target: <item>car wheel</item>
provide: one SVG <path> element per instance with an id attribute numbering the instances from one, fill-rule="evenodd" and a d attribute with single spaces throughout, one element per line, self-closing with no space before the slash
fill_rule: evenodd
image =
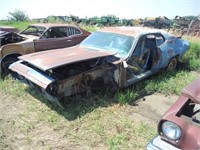
<path id="1" fill-rule="evenodd" d="M 9 66 L 13 63 L 17 61 L 18 59 L 14 57 L 9 57 L 11 58 L 6 58 L 6 59 L 2 61 L 2 72 L 8 74 L 9 72 Z"/>
<path id="2" fill-rule="evenodd" d="M 90 75 L 87 74 L 83 76 L 80 81 L 79 86 L 82 90 L 86 91 L 90 91 L 91 89 L 91 85 L 92 81 L 91 83 L 92 80 Z"/>
<path id="3" fill-rule="evenodd" d="M 172 58 L 169 63 L 167 67 L 167 71 L 172 71 L 176 69 L 177 65 L 177 59 L 176 58 Z"/>

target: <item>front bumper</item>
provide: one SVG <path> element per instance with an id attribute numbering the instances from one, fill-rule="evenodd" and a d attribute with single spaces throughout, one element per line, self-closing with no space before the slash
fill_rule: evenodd
<path id="1" fill-rule="evenodd" d="M 149 142 L 146 147 L 146 150 L 182 150 L 178 148 L 177 148 L 170 144 L 162 140 L 160 136 L 158 136 L 156 137 Z"/>

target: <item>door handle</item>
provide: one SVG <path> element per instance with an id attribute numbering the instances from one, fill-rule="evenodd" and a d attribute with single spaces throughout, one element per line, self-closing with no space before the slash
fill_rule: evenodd
<path id="1" fill-rule="evenodd" d="M 71 42 L 71 40 L 67 40 L 67 42 Z"/>

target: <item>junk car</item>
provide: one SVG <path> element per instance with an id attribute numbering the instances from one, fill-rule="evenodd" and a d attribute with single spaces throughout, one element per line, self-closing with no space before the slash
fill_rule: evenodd
<path id="1" fill-rule="evenodd" d="M 10 64 L 18 60 L 17 56 L 18 57 L 22 55 L 40 51 L 48 50 L 52 49 L 68 47 L 73 46 L 78 44 L 90 34 L 91 33 L 83 29 L 73 26 L 62 24 L 32 24 L 18 34 L 16 33 L 2 33 L 1 39 L 2 39 L 4 45 L 0 48 L 0 72 L 4 72 L 8 71 L 8 68 Z"/>
<path id="2" fill-rule="evenodd" d="M 73 47 L 42 52 L 34 53 L 18 57 L 21 60 L 15 63 L 10 66 L 10 69 L 16 78 L 27 83 L 40 91 L 48 99 L 59 104 L 64 99 L 69 96 L 75 95 L 82 92 L 90 92 L 102 89 L 107 89 L 112 91 L 129 86 L 149 76 L 154 74 L 163 68 L 167 68 L 169 71 L 175 69 L 177 65 L 177 61 L 181 59 L 189 46 L 188 42 L 173 36 L 168 33 L 161 30 L 157 30 L 139 27 L 107 27 L 94 32 L 77 46 Z"/>
<path id="3" fill-rule="evenodd" d="M 194 81 L 183 90 L 181 95 L 177 101 L 172 105 L 159 122 L 157 128 L 158 136 L 157 136 L 149 142 L 146 148 L 148 150 L 179 150 L 183 149 L 194 150 L 200 149 L 200 95 L 200 77 L 199 79 Z"/>

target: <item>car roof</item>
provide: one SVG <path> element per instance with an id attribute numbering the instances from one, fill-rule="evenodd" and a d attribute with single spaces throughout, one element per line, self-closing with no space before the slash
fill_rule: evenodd
<path id="1" fill-rule="evenodd" d="M 146 27 L 127 27 L 124 26 L 120 27 L 106 27 L 99 30 L 98 31 L 106 32 L 110 32 L 115 33 L 127 35 L 136 37 L 137 36 L 141 34 L 156 33 L 161 33 L 166 34 L 167 32 L 163 30 L 159 29 L 154 29 Z"/>
<path id="2" fill-rule="evenodd" d="M 77 27 L 75 26 L 66 24 L 62 24 L 50 23 L 41 23 L 37 24 L 32 24 L 28 26 L 42 27 L 48 28 L 55 27 Z"/>

